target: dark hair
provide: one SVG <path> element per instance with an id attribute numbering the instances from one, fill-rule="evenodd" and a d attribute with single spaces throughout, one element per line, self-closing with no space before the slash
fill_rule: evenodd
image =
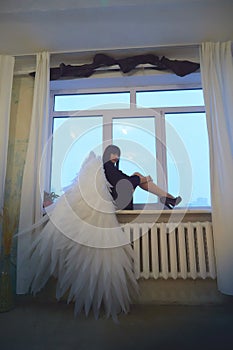
<path id="1" fill-rule="evenodd" d="M 120 157 L 121 152 L 119 147 L 115 145 L 109 145 L 109 147 L 108 145 L 104 151 L 102 159 L 104 164 L 110 160 L 110 155 L 112 154 L 116 154 Z M 117 168 L 119 167 L 119 159 L 118 160 L 116 164 Z"/>

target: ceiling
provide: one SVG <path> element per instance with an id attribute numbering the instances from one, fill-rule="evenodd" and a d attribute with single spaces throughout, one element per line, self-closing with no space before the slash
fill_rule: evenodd
<path id="1" fill-rule="evenodd" d="M 61 62 L 68 63 L 87 62 L 95 53 L 100 52 L 110 54 L 116 57 L 147 53 L 153 53 L 159 56 L 164 55 L 169 58 L 198 60 L 198 45 L 204 41 L 233 41 L 233 0 L 39 0 L 0 0 L 0 54 L 16 55 L 18 68 L 24 65 L 34 65 L 35 53 L 48 50 L 51 54 L 51 65 L 55 66 Z"/>
<path id="2" fill-rule="evenodd" d="M 227 0 L 39 0 L 0 0 L 0 54 L 27 55 L 43 50 L 51 52 L 75 52 L 129 49 L 141 49 L 176 46 L 197 45 L 203 41 L 224 41 L 233 40 L 233 0 Z"/>

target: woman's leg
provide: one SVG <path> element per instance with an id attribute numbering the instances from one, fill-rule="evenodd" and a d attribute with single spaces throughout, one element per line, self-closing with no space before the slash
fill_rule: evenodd
<path id="1" fill-rule="evenodd" d="M 175 197 L 165 191 L 155 184 L 150 176 L 144 176 L 141 174 L 136 172 L 134 175 L 138 175 L 139 176 L 141 181 L 139 185 L 142 189 L 154 194 L 161 198 L 162 197 L 166 197 L 174 199 Z"/>
<path id="2" fill-rule="evenodd" d="M 159 187 L 152 181 L 148 181 L 150 182 L 142 183 L 139 186 L 143 189 L 147 191 L 156 195 L 161 198 L 162 197 L 168 197 L 174 199 L 175 197 L 163 190 Z"/>

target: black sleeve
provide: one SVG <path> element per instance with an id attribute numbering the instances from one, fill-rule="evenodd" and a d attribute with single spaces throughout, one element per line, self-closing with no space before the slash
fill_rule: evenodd
<path id="1" fill-rule="evenodd" d="M 124 173 L 115 167 L 113 163 L 111 162 L 107 162 L 104 164 L 105 174 L 107 179 L 110 184 L 115 187 L 118 181 L 123 180 L 121 179 L 126 179 L 131 182 L 131 183 L 134 189 L 135 188 L 140 184 L 140 177 L 137 175 L 135 175 L 129 176 Z"/>

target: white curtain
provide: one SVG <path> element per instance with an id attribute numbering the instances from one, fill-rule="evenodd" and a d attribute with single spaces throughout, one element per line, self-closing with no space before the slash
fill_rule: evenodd
<path id="1" fill-rule="evenodd" d="M 15 58 L 11 56 L 5 55 L 0 55 L 0 215 L 4 214 L 3 213 L 4 200 L 5 184 L 6 172 L 7 164 L 8 142 L 9 135 L 10 113 L 11 98 L 12 92 L 12 88 L 14 68 Z M 2 224 L 0 220 L 0 246 L 1 248 L 2 234 Z"/>
<path id="2" fill-rule="evenodd" d="M 32 111 L 29 140 L 27 152 L 22 186 L 20 210 L 19 231 L 22 231 L 29 227 L 40 219 L 42 215 L 42 201 L 41 190 L 44 190 L 45 173 L 40 173 L 44 171 L 41 165 L 42 156 L 48 137 L 48 130 L 49 120 L 48 116 L 49 102 L 49 78 L 50 66 L 49 61 L 50 57 L 48 52 L 37 53 L 37 61 Z M 23 294 L 27 292 L 25 285 L 28 277 L 28 270 L 23 267 L 22 261 L 25 257 L 25 252 L 27 251 L 31 237 L 28 235 L 23 235 L 18 237 L 17 252 L 17 294 Z"/>
<path id="3" fill-rule="evenodd" d="M 12 87 L 14 67 L 15 58 L 11 56 L 4 55 L 0 55 L 0 211 L 1 213 L 4 203 L 4 198 L 5 182 L 7 162 L 8 140 L 9 133 L 10 115 L 11 96 L 12 92 Z"/>
<path id="4" fill-rule="evenodd" d="M 231 46 L 231 42 L 217 43 L 206 42 L 201 44 L 200 53 L 200 60 L 202 81 L 206 110 L 210 147 L 211 192 L 212 198 L 212 217 L 216 259 L 217 269 L 217 278 L 218 288 L 223 294 L 233 295 L 233 193 L 233 63 Z"/>

